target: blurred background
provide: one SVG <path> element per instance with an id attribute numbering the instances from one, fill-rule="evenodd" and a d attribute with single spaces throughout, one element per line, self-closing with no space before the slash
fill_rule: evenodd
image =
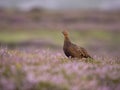
<path id="1" fill-rule="evenodd" d="M 62 50 L 63 42 L 64 38 L 61 32 L 63 30 L 68 30 L 70 37 L 71 41 L 76 44 L 85 48 L 93 55 L 97 54 L 98 55 L 106 55 L 106 54 L 114 56 L 118 56 L 120 52 L 120 47 L 119 49 L 120 43 L 120 0 L 0 0 L 0 47 L 5 47 L 10 48 L 12 49 L 17 48 L 21 50 L 25 50 L 44 49 L 49 49 L 53 51 L 57 51 L 62 52 Z"/>

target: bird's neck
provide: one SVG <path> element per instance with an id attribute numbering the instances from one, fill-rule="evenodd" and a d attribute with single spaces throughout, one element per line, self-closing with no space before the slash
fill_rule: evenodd
<path id="1" fill-rule="evenodd" d="M 64 44 L 67 43 L 71 43 L 71 42 L 68 36 L 65 36 L 64 39 Z"/>

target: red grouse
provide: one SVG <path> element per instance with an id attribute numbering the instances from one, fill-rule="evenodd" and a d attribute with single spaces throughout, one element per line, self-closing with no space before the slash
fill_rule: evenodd
<path id="1" fill-rule="evenodd" d="M 92 58 L 87 52 L 85 49 L 76 45 L 71 42 L 68 36 L 68 32 L 66 31 L 61 32 L 63 33 L 64 37 L 64 44 L 63 48 L 64 52 L 67 57 L 76 58 L 81 58 L 79 59 L 86 58 L 91 58 L 92 60 Z"/>

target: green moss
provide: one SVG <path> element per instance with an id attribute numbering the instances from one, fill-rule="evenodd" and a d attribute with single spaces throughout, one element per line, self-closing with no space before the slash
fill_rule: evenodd
<path id="1" fill-rule="evenodd" d="M 70 60 L 66 58 L 61 58 L 60 61 L 61 64 L 64 64 L 69 62 Z"/>
<path id="2" fill-rule="evenodd" d="M 64 37 L 61 32 L 60 30 L 53 30 L 43 29 L 39 29 L 37 30 L 31 30 L 29 31 L 25 30 L 27 31 L 22 30 L 10 31 L 12 32 L 8 31 L 4 31 L 0 32 L 0 43 L 3 43 L 4 42 L 8 44 L 8 45 L 13 43 L 14 44 L 16 44 L 20 42 L 36 40 L 40 40 L 44 41 L 43 43 L 47 44 L 44 42 L 51 43 L 47 45 L 51 48 L 55 49 L 54 46 L 58 47 L 56 48 L 62 47 L 63 43 Z M 71 30 L 73 31 L 69 31 L 71 41 L 76 44 L 80 46 L 85 47 L 85 48 L 90 46 L 90 45 L 94 46 L 92 44 L 98 43 L 100 40 L 102 44 L 103 42 L 103 45 L 107 45 L 105 46 L 111 50 L 111 47 L 117 49 L 119 47 L 120 39 L 120 35 L 118 35 L 115 31 L 114 33 L 110 31 L 96 30 L 85 31 Z M 53 47 L 50 46 L 52 43 Z"/>
<path id="3" fill-rule="evenodd" d="M 81 78 L 81 80 L 85 81 L 89 81 L 93 80 L 94 77 L 91 75 L 89 75 L 85 76 L 87 75 L 79 77 Z"/>
<path id="4" fill-rule="evenodd" d="M 6 66 L 6 67 L 3 73 L 1 74 L 6 77 L 10 77 L 12 73 L 9 66 Z"/>
<path id="5" fill-rule="evenodd" d="M 32 40 L 36 39 L 43 40 L 44 39 L 45 40 L 49 40 L 55 42 L 57 43 L 55 44 L 61 44 L 61 43 L 63 40 L 61 32 L 59 32 L 55 30 L 51 31 L 50 30 L 46 30 L 42 29 L 44 30 L 40 29 L 42 30 L 29 31 L 31 32 L 25 31 L 11 31 L 13 32 L 5 31 L 0 33 L 0 42 L 13 43 L 24 41 L 29 40 L 30 40 L 34 39 Z"/>
<path id="6" fill-rule="evenodd" d="M 84 62 L 95 64 L 100 64 L 101 62 L 94 59 L 88 58 L 84 60 L 86 61 Z"/>
<path id="7" fill-rule="evenodd" d="M 73 82 L 73 78 L 77 77 L 76 76 L 76 74 L 75 73 L 67 74 L 65 70 L 63 68 L 61 71 L 64 77 L 68 82 L 70 84 L 74 83 Z"/>
<path id="8" fill-rule="evenodd" d="M 40 82 L 35 86 L 34 90 L 70 90 L 68 88 L 63 85 L 59 85 L 59 86 L 50 82 Z"/>

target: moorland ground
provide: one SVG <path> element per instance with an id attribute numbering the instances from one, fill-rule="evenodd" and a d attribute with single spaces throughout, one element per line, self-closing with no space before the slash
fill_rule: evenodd
<path id="1" fill-rule="evenodd" d="M 120 23 L 119 16 L 120 16 L 118 12 L 97 12 L 97 11 L 77 13 L 67 14 L 65 12 L 61 14 L 54 12 L 48 12 L 36 10 L 32 10 L 29 12 L 20 12 L 2 11 L 1 9 L 0 14 L 0 89 L 3 90 L 89 90 L 87 89 L 96 90 L 120 90 L 120 55 L 119 57 L 120 50 L 119 45 L 120 47 L 120 27 L 119 23 Z M 82 47 L 86 48 L 91 55 L 95 60 L 83 59 L 77 60 L 79 59 L 73 59 L 67 58 L 64 54 L 62 49 L 63 43 L 63 36 L 61 30 L 67 29 L 70 35 L 71 41 Z"/>

